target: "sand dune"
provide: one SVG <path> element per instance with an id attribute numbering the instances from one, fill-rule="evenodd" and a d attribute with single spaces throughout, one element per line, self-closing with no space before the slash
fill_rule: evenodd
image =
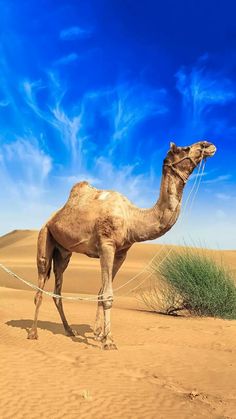
<path id="1" fill-rule="evenodd" d="M 34 310 L 33 299 L 34 293 L 0 271 L 0 390 L 0 417 L 4 419 L 44 419 L 110 418 L 120 418 L 197 419 L 234 419 L 236 410 L 236 322 L 205 318 L 204 319 L 166 316 L 146 312 L 134 297 L 125 297 L 126 289 L 121 297 L 116 299 L 112 315 L 113 321 L 113 332 L 119 351 L 101 351 L 101 345 L 93 339 L 93 325 L 96 308 L 96 303 L 73 303 L 66 301 L 64 305 L 69 322 L 79 335 L 71 338 L 65 336 L 57 311 L 51 299 L 44 297 L 39 316 L 39 341 L 27 341 L 27 329 L 31 324 Z M 35 255 L 37 232 L 31 231 L 16 231 L 0 238 L 0 261 L 28 279 L 32 279 L 36 283 Z M 65 276 L 64 292 L 95 293 L 99 286 L 99 262 L 76 254 Z M 158 249 L 158 245 L 142 244 L 133 248 L 117 280 L 118 286 L 143 268 Z M 235 251 L 213 252 L 216 259 L 223 258 L 232 270 L 236 269 Z M 53 282 L 51 278 L 46 286 L 53 290 Z"/>

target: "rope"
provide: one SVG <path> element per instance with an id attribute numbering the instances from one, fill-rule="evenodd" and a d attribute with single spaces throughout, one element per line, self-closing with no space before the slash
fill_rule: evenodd
<path id="1" fill-rule="evenodd" d="M 54 298 L 70 300 L 77 301 L 109 301 L 109 299 L 105 300 L 102 298 L 104 294 L 96 295 L 90 296 L 92 297 L 72 296 L 65 296 L 53 293 L 54 292 L 48 291 L 47 291 L 28 281 L 24 279 L 6 267 L 1 263 L 0 264 L 0 268 L 2 268 L 5 272 L 14 277 L 25 284 L 26 285 L 49 296 Z M 132 278 L 128 281 L 119 287 L 114 290 L 114 292 L 115 292 L 126 286 L 129 283 L 138 277 L 138 274 Z M 152 272 L 149 272 L 149 273 L 145 278 L 140 285 L 148 279 L 152 274 Z M 157 252 L 157 254 L 151 259 L 153 260 L 159 252 Z M 133 291 L 133 289 L 128 292 L 129 293 Z"/>
<path id="2" fill-rule="evenodd" d="M 197 187 L 193 196 L 192 202 L 190 204 L 190 210 L 195 199 L 200 185 L 204 170 L 206 159 L 202 168 L 202 164 L 203 160 L 201 160 L 198 169 L 193 185 L 187 198 L 185 202 L 183 210 L 181 219 L 179 225 L 181 225 L 183 221 L 183 217 L 186 211 L 186 209 L 192 193 L 193 192 L 198 180 L 198 176 L 200 179 Z M 148 268 L 156 258 L 158 254 L 160 254 L 161 251 L 164 246 L 164 244 L 162 244 L 160 249 L 159 250 L 153 257 L 146 266 L 143 270 Z M 152 275 L 152 272 L 150 276 L 149 274 L 148 277 L 143 280 L 140 284 L 128 292 L 127 295 L 134 291 L 134 290 L 138 288 L 144 283 L 146 279 Z M 164 257 L 159 264 L 159 267 L 173 250 L 173 248 L 171 248 Z M 116 291 L 123 287 L 125 284 L 119 288 L 116 289 Z M 132 277 L 130 281 L 127 281 L 131 283 Z M 136 277 L 139 275 L 137 273 Z M 200 173 L 201 168 L 202 172 Z M 142 272 L 141 270 L 140 275 Z"/>
<path id="3" fill-rule="evenodd" d="M 66 296 L 60 295 L 50 291 L 47 291 L 28 281 L 24 279 L 10 270 L 10 269 L 6 267 L 0 262 L 0 268 L 2 268 L 5 272 L 14 277 L 26 285 L 44 294 L 54 298 L 75 301 L 97 301 L 95 302 L 104 301 L 108 301 L 111 299 L 103 299 L 104 294 L 94 295 L 90 297 L 74 296 Z M 205 161 L 203 165 L 202 170 L 199 176 L 199 173 L 201 169 L 202 164 L 202 160 L 201 160 L 197 174 L 194 183 L 186 200 L 185 205 L 183 211 L 183 215 L 184 215 L 188 203 L 191 195 L 197 183 L 199 177 L 199 181 L 194 193 L 191 204 L 189 209 L 191 210 L 192 206 L 197 194 L 200 185 L 204 170 L 205 166 Z M 114 289 L 114 293 L 125 287 L 127 285 L 132 282 L 136 279 L 144 272 L 150 267 L 153 261 L 161 251 L 164 246 L 164 243 L 159 250 L 155 254 L 144 268 L 138 273 L 132 277 L 132 278 L 122 285 Z M 141 286 L 149 277 L 153 275 L 153 272 L 149 272 L 149 274 L 144 278 L 142 282 L 132 289 L 125 295 L 127 295 L 131 293 Z M 160 262 L 159 267 L 174 249 L 172 247 L 163 258 Z M 183 218 L 179 221 L 181 221 L 182 224 Z"/>
<path id="4" fill-rule="evenodd" d="M 129 291 L 128 291 L 126 295 L 129 295 L 130 294 L 141 286 L 149 277 L 153 275 L 153 274 L 152 270 L 147 277 L 139 284 L 135 287 Z M 170 249 L 169 249 L 167 253 L 163 258 L 159 264 L 158 268 L 159 267 L 161 266 L 161 265 L 164 261 L 169 255 L 173 250 L 172 248 Z"/>
<path id="5" fill-rule="evenodd" d="M 183 215 L 187 212 L 186 211 L 187 205 L 190 199 L 190 197 L 195 187 L 195 185 L 197 185 L 193 195 L 192 200 L 188 209 L 188 215 L 190 215 L 194 200 L 195 200 L 204 172 L 206 161 L 207 160 L 204 160 L 204 164 L 202 164 L 203 160 L 201 160 L 199 167 L 194 183 L 186 200 L 185 205 L 183 211 Z M 170 254 L 173 250 L 173 248 L 170 248 L 166 255 L 159 264 L 157 267 L 155 264 L 155 270 L 159 270 L 158 269 L 164 261 Z M 180 221 L 180 226 L 183 222 L 183 217 L 182 217 Z M 201 173 L 199 173 L 200 171 L 201 169 Z M 198 180 L 199 177 L 199 182 Z M 198 181 L 198 185 L 197 183 Z"/>
<path id="6" fill-rule="evenodd" d="M 192 193 L 193 192 L 198 180 L 199 175 L 200 171 L 202 168 L 202 159 L 199 165 L 198 169 L 193 185 L 187 198 L 184 205 L 180 222 L 181 223 L 184 216 L 186 212 L 186 209 L 191 197 Z M 204 166 L 203 169 L 204 171 Z M 201 178 L 201 175 L 200 176 Z"/>
<path id="7" fill-rule="evenodd" d="M 193 203 L 195 199 L 199 189 L 200 183 L 201 183 L 204 172 L 206 161 L 204 161 L 202 169 L 202 171 L 199 176 L 199 181 L 194 193 L 191 204 L 190 203 L 189 212 L 190 214 L 193 206 Z M 197 179 L 198 181 L 198 176 Z"/>

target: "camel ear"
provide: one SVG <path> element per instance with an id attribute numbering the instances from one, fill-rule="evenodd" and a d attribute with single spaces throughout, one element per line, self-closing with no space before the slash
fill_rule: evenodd
<path id="1" fill-rule="evenodd" d="M 178 150 L 178 148 L 174 142 L 170 142 L 170 147 L 173 152 L 177 152 Z"/>

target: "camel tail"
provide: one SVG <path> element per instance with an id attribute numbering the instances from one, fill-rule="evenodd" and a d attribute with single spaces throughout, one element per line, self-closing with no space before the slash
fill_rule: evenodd
<path id="1" fill-rule="evenodd" d="M 42 275 L 45 279 L 49 279 L 51 271 L 53 255 L 55 247 L 55 241 L 51 234 L 47 225 L 47 224 L 42 227 L 42 228 L 39 233 L 38 237 L 37 250 L 37 263 L 38 271 L 39 275 Z"/>

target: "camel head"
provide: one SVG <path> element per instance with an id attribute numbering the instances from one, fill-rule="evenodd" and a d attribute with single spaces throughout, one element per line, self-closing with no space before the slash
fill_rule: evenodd
<path id="1" fill-rule="evenodd" d="M 216 151 L 216 147 L 212 143 L 205 141 L 200 141 L 189 146 L 185 147 L 180 147 L 176 146 L 172 141 L 170 144 L 170 149 L 164 162 L 164 168 L 169 167 L 173 173 L 178 176 L 186 183 L 189 176 L 193 171 L 196 166 L 203 160 L 214 155 Z"/>

